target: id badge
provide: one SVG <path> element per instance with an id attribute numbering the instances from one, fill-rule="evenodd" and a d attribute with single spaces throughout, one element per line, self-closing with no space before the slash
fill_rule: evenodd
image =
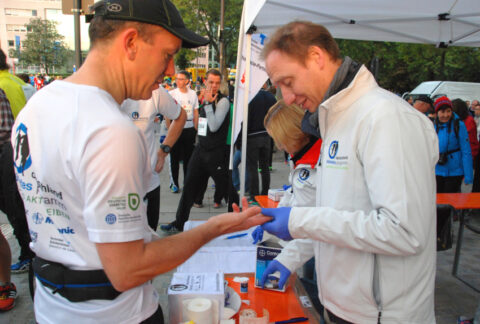
<path id="1" fill-rule="evenodd" d="M 198 126 L 198 130 L 197 134 L 201 136 L 206 136 L 207 134 L 207 118 L 201 117 L 199 117 Z"/>

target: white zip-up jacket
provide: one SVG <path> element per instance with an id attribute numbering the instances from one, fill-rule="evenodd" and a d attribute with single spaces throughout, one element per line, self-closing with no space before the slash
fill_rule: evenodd
<path id="1" fill-rule="evenodd" d="M 381 323 L 435 323 L 434 310 L 434 287 L 436 260 L 436 204 L 435 165 L 438 159 L 438 140 L 431 121 L 400 98 L 378 86 L 370 72 L 363 65 L 349 86 L 319 105 L 319 123 L 323 142 L 317 176 L 317 207 L 294 207 L 291 212 L 288 226 L 292 238 L 311 238 L 313 242 L 320 302 L 330 311 L 341 318 L 354 323 L 377 323 L 379 316 Z M 286 266 L 292 271 L 299 265 L 287 262 Z"/>
<path id="2" fill-rule="evenodd" d="M 277 207 L 312 207 L 316 205 L 316 165 L 318 161 L 322 141 L 319 138 L 308 151 L 296 161 L 289 160 L 291 169 L 289 177 L 289 183 L 292 187 L 287 190 L 279 203 Z M 279 239 L 279 244 L 283 247 L 282 251 L 276 258 L 281 264 L 291 264 L 295 269 L 302 265 L 314 256 L 313 243 L 312 239 L 297 239 L 287 242 Z"/>

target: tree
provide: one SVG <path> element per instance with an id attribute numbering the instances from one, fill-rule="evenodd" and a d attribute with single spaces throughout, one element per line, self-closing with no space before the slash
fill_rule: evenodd
<path id="1" fill-rule="evenodd" d="M 175 57 L 175 64 L 182 70 L 184 70 L 189 67 L 189 62 L 196 58 L 196 52 L 192 50 L 184 48 L 180 49 L 180 50 Z"/>
<path id="2" fill-rule="evenodd" d="M 439 80 L 480 82 L 480 76 L 477 72 L 480 68 L 480 50 L 477 48 L 459 47 L 437 48 L 433 45 L 404 43 L 348 40 L 340 39 L 338 42 L 342 55 L 349 56 L 353 59 L 370 67 L 370 62 L 377 57 L 379 61 L 379 73 L 376 80 L 382 87 L 398 93 L 410 91 L 423 81 Z"/>
<path id="3" fill-rule="evenodd" d="M 173 0 L 185 22 L 187 27 L 208 38 L 215 51 L 216 55 L 215 60 L 219 62 L 219 37 L 218 33 L 220 21 L 220 2 L 217 0 L 199 0 L 195 1 L 187 0 Z M 244 0 L 225 0 L 224 31 L 222 36 L 225 46 L 225 61 L 226 65 L 231 65 L 235 66 L 236 60 L 239 28 L 243 4 Z"/>
<path id="4" fill-rule="evenodd" d="M 68 54 L 68 51 L 63 41 L 64 37 L 58 33 L 56 26 L 56 22 L 37 18 L 32 20 L 26 25 L 27 29 L 26 39 L 23 41 L 23 45 L 21 51 L 14 53 L 21 63 L 24 63 L 28 65 L 39 65 L 43 67 L 48 74 L 52 67 L 59 68 L 62 66 L 65 61 Z"/>

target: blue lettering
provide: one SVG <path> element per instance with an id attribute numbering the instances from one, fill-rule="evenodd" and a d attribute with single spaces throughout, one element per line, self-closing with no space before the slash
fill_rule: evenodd
<path id="1" fill-rule="evenodd" d="M 50 217 L 47 217 L 45 221 L 45 223 L 53 224 L 53 222 Z"/>
<path id="2" fill-rule="evenodd" d="M 259 35 L 259 36 L 261 39 L 261 45 L 264 45 L 264 40 L 265 42 L 266 35 L 262 34 Z"/>
<path id="3" fill-rule="evenodd" d="M 22 179 L 17 176 L 17 179 L 20 184 L 21 189 L 29 191 L 33 190 L 32 189 L 32 185 L 31 183 L 27 183 L 22 180 Z"/>
<path id="4" fill-rule="evenodd" d="M 58 230 L 60 234 L 75 234 L 74 229 L 73 229 L 69 227 L 65 228 L 58 229 Z"/>

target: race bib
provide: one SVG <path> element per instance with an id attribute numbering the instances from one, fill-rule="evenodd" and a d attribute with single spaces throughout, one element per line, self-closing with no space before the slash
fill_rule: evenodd
<path id="1" fill-rule="evenodd" d="M 197 134 L 200 136 L 206 136 L 207 134 L 207 118 L 201 117 L 199 117 L 198 126 L 198 130 Z"/>

